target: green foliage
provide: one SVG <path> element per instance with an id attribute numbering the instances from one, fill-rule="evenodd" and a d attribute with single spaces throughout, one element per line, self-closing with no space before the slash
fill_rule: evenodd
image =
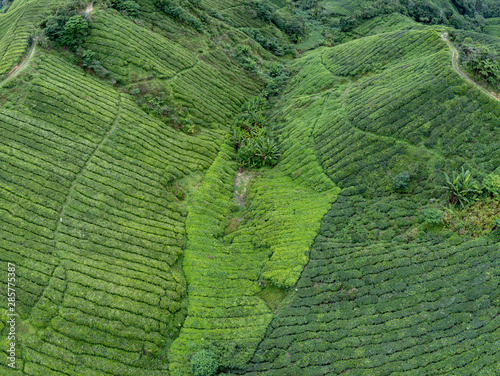
<path id="1" fill-rule="evenodd" d="M 140 7 L 138 3 L 132 0 L 109 0 L 112 7 L 124 13 L 129 16 L 133 17 L 137 17 Z"/>
<path id="2" fill-rule="evenodd" d="M 157 8 L 166 14 L 170 16 L 179 21 L 189 25 L 202 34 L 204 32 L 204 28 L 202 22 L 195 16 L 189 11 L 196 6 L 200 6 L 200 2 L 194 2 L 187 0 L 155 0 L 154 3 Z"/>
<path id="3" fill-rule="evenodd" d="M 482 183 L 482 188 L 483 190 L 486 194 L 494 197 L 498 197 L 500 194 L 500 176 L 496 174 L 492 173 L 485 177 Z"/>
<path id="4" fill-rule="evenodd" d="M 394 190 L 399 191 L 405 190 L 407 187 L 410 181 L 410 175 L 409 173 L 405 171 L 400 173 L 393 178 L 393 186 Z"/>
<path id="5" fill-rule="evenodd" d="M 289 74 L 288 70 L 284 68 L 284 66 L 278 63 L 274 62 L 268 65 L 268 69 L 265 76 L 266 78 L 266 87 L 263 94 L 267 97 L 271 95 L 277 95 L 282 89 L 289 78 Z"/>
<path id="6" fill-rule="evenodd" d="M 58 39 L 61 44 L 66 45 L 73 49 L 74 49 L 83 42 L 87 34 L 88 30 L 88 23 L 83 16 L 78 15 L 72 17 L 65 23 L 64 28 L 61 34 Z"/>
<path id="7" fill-rule="evenodd" d="M 90 67 L 94 61 L 95 59 L 95 52 L 94 52 L 90 50 L 87 50 L 83 52 L 82 56 L 83 62 L 83 66 L 86 67 Z"/>
<path id="8" fill-rule="evenodd" d="M 264 334 L 272 315 L 265 302 L 254 295 L 260 290 L 255 274 L 258 266 L 268 259 L 264 250 L 255 249 L 249 238 L 255 231 L 255 223 L 249 224 L 244 230 L 241 225 L 233 234 L 233 245 L 227 244 L 223 238 L 228 225 L 234 196 L 234 179 L 237 173 L 237 166 L 234 160 L 235 155 L 233 147 L 224 143 L 220 148 L 218 156 L 205 174 L 203 181 L 193 194 L 187 199 L 188 211 L 186 230 L 188 240 L 184 254 L 184 269 L 190 288 L 189 310 L 190 314 L 184 323 L 181 335 L 170 347 L 169 368 L 170 374 L 189 375 L 189 365 L 186 358 L 201 348 L 207 348 L 221 359 L 221 365 L 228 367 L 237 365 L 243 366 L 252 355 L 259 340 Z M 229 353 L 223 354 L 218 350 L 227 348 Z"/>
<path id="9" fill-rule="evenodd" d="M 256 138 L 249 138 L 245 140 L 238 151 L 237 160 L 240 165 L 249 167 L 258 168 L 266 166 L 272 166 L 276 165 L 281 154 L 278 147 L 277 142 L 268 136 L 261 136 Z"/>
<path id="10" fill-rule="evenodd" d="M 37 65 L 27 86 L 27 93 L 15 111 L 0 107 L 0 129 L 5 138 L 0 140 L 2 168 L 11 176 L 18 176 L 2 182 L 2 189 L 11 192 L 11 196 L 0 195 L 0 204 L 6 211 L 2 216 L 1 254 L 22 266 L 18 269 L 26 279 L 17 290 L 16 311 L 25 323 L 17 327 L 23 338 L 23 363 L 26 374 L 38 375 L 50 369 L 55 373 L 72 374 L 74 368 L 71 360 L 85 352 L 94 360 L 78 365 L 80 374 L 141 375 L 165 374 L 165 363 L 160 350 L 177 338 L 186 316 L 186 281 L 180 262 L 185 244 L 186 205 L 184 188 L 176 184 L 180 177 L 207 169 L 216 158 L 223 133 L 218 130 L 202 130 L 196 139 L 176 131 L 154 118 L 143 113 L 129 97 L 68 61 L 67 54 L 37 49 Z M 168 190 L 160 182 L 170 173 L 177 179 Z M 16 154 L 6 150 L 7 144 L 16 145 Z M 16 245 L 21 238 L 27 249 Z M 28 333 L 27 316 L 33 329 Z M 59 263 L 64 258 L 64 269 Z M 23 264 L 22 259 L 32 261 Z"/>
<path id="11" fill-rule="evenodd" d="M 453 208 L 445 212 L 443 219 L 446 227 L 462 235 L 477 237 L 490 234 L 495 225 L 495 220 L 500 214 L 500 203 L 496 200 L 489 199 L 485 200 L 480 200 L 473 203 L 462 209 Z"/>
<path id="12" fill-rule="evenodd" d="M 65 23 L 70 19 L 64 14 L 57 15 L 51 15 L 45 20 L 45 24 L 44 31 L 48 38 L 54 41 L 58 40 L 63 34 Z"/>
<path id="13" fill-rule="evenodd" d="M 10 5 L 10 1 L 4 3 L 3 9 L 0 1 L 0 77 L 4 78 L 4 76 L 20 63 L 22 56 L 25 55 L 29 46 L 34 39 L 29 37 L 34 34 L 37 25 L 57 8 L 58 3 L 51 0 L 17 0 Z"/>
<path id="14" fill-rule="evenodd" d="M 281 45 L 275 37 L 268 37 L 263 35 L 258 29 L 245 28 L 241 30 L 253 39 L 258 43 L 264 48 L 272 53 L 277 56 L 280 56 L 294 53 L 294 49 L 292 45 Z"/>
<path id="15" fill-rule="evenodd" d="M 479 42 L 474 42 L 470 37 L 465 39 L 460 46 L 461 52 L 461 59 L 469 69 L 489 84 L 498 89 L 500 84 L 500 57 L 496 51 L 485 45 L 480 44 Z"/>
<path id="16" fill-rule="evenodd" d="M 258 168 L 266 166 L 274 166 L 279 160 L 280 152 L 276 141 L 269 130 L 265 125 L 265 119 L 263 114 L 263 110 L 266 103 L 265 98 L 258 96 L 243 105 L 240 113 L 237 117 L 232 132 L 232 139 L 238 151 L 237 160 L 240 165 L 249 167 Z"/>
<path id="17" fill-rule="evenodd" d="M 130 86 L 129 93 L 134 96 L 136 102 L 141 109 L 147 113 L 161 120 L 171 126 L 188 134 L 192 134 L 196 133 L 196 129 L 195 125 L 191 119 L 187 108 L 174 103 L 169 92 L 163 86 L 159 84 L 150 83 L 146 81 L 137 83 Z"/>
<path id="18" fill-rule="evenodd" d="M 205 350 L 200 350 L 193 355 L 190 361 L 191 371 L 194 376 L 212 376 L 216 374 L 219 364 L 213 353 Z"/>
<path id="19" fill-rule="evenodd" d="M 93 70 L 96 75 L 102 78 L 107 77 L 110 72 L 101 65 L 100 61 L 96 59 L 96 53 L 90 50 L 86 50 L 80 49 L 80 51 L 77 51 L 77 55 L 81 53 L 82 62 L 82 66 Z"/>
<path id="20" fill-rule="evenodd" d="M 258 0 L 252 3 L 255 8 L 256 8 L 258 17 L 267 22 L 272 23 L 281 30 L 288 35 L 293 42 L 297 42 L 305 33 L 305 23 L 303 19 L 299 16 L 293 16 L 289 18 L 284 18 L 276 12 L 271 4 L 268 0 Z"/>
<path id="21" fill-rule="evenodd" d="M 470 203 L 471 199 L 475 198 L 479 190 L 477 181 L 472 176 L 471 172 L 463 167 L 460 172 L 453 171 L 451 179 L 448 174 L 444 173 L 445 179 L 445 185 L 443 186 L 448 196 L 449 202 L 453 205 L 459 205 L 463 208 L 466 204 Z"/>
<path id="22" fill-rule="evenodd" d="M 56 15 L 49 16 L 42 24 L 43 29 L 48 38 L 62 45 L 70 47 L 74 51 L 76 51 L 77 47 L 84 42 L 88 34 L 88 21 L 81 15 L 68 16 L 67 13 L 71 13 L 73 11 L 68 11 L 68 8 L 64 8 L 59 10 Z"/>
<path id="23" fill-rule="evenodd" d="M 496 217 L 498 218 L 495 218 L 494 224 L 495 230 L 498 235 L 500 235 L 500 217 Z"/>
<path id="24" fill-rule="evenodd" d="M 425 223 L 431 226 L 435 226 L 438 225 L 442 223 L 443 213 L 441 210 L 434 208 L 428 208 L 423 211 L 424 219 Z"/>

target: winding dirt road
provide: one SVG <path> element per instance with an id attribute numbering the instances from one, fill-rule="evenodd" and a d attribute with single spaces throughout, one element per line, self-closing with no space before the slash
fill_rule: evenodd
<path id="1" fill-rule="evenodd" d="M 444 39 L 452 51 L 452 65 L 456 72 L 464 78 L 471 83 L 490 96 L 498 101 L 500 101 L 500 99 L 498 98 L 493 94 L 481 86 L 474 81 L 466 74 L 461 70 L 458 64 L 458 59 L 459 55 L 458 52 L 448 39 L 448 33 L 445 33 L 441 34 L 443 41 Z"/>

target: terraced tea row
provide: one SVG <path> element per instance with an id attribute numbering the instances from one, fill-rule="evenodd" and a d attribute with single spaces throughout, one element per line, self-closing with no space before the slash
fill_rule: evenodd
<path id="1" fill-rule="evenodd" d="M 112 10 L 106 11 L 99 10 L 93 13 L 95 18 L 92 24 L 90 36 L 86 43 L 98 52 L 101 63 L 119 79 L 128 82 L 131 74 L 136 75 L 137 79 L 144 79 L 151 76 L 159 76 L 163 78 L 170 78 L 177 72 L 193 66 L 197 60 L 194 55 L 175 43 L 145 28 L 141 28 L 128 19 L 112 13 Z"/>
<path id="2" fill-rule="evenodd" d="M 500 336 L 498 280 L 494 272 L 499 269 L 498 245 L 482 241 L 471 242 L 458 246 L 447 244 L 434 245 L 428 243 L 400 246 L 388 243 L 362 247 L 339 243 L 332 240 L 316 241 L 311 258 L 297 286 L 298 290 L 293 300 L 272 323 L 264 341 L 260 345 L 247 375 L 320 375 L 347 372 L 354 374 L 381 374 L 398 373 L 407 375 L 416 374 L 493 374 L 499 371 L 497 361 Z"/>
<path id="3" fill-rule="evenodd" d="M 262 261 L 262 254 L 254 252 L 250 239 L 251 233 L 246 233 L 247 243 L 239 247 L 225 245 L 221 238 L 227 223 L 230 210 L 229 205 L 233 197 L 232 183 L 236 172 L 236 165 L 231 159 L 234 153 L 231 147 L 225 145 L 205 176 L 203 184 L 190 201 L 186 226 L 188 240 L 183 263 L 188 285 L 188 313 L 179 337 L 170 348 L 171 353 L 169 369 L 171 375 L 189 375 L 189 358 L 199 348 L 211 342 L 221 345 L 232 343 L 237 352 L 228 356 L 238 358 L 242 365 L 246 362 L 262 337 L 271 317 L 270 311 L 263 300 L 254 295 L 260 290 L 258 283 L 258 271 Z"/>
<path id="4" fill-rule="evenodd" d="M 139 27 L 129 20 L 109 12 L 97 12 L 90 38 L 87 43 L 88 48 L 97 51 L 101 62 L 120 80 L 125 83 L 142 80 L 159 78 L 155 81 L 163 89 L 167 90 L 173 100 L 178 104 L 188 107 L 190 117 L 194 123 L 206 127 L 224 127 L 249 96 L 255 94 L 258 90 L 259 83 L 255 83 L 240 67 L 236 61 L 229 57 L 218 47 L 197 56 L 182 46 L 160 35 Z M 144 45 L 149 46 L 146 52 L 141 51 Z"/>
<path id="5" fill-rule="evenodd" d="M 123 98 L 118 122 L 90 159 L 71 190 L 58 227 L 56 248 L 60 261 L 54 277 L 30 320 L 45 328 L 41 332 L 42 343 L 35 341 L 27 343 L 26 355 L 37 365 L 26 364 L 25 369 L 26 374 L 34 374 L 44 367 L 61 372 L 79 358 L 79 367 L 87 372 L 127 375 L 138 374 L 155 374 L 155 370 L 147 370 L 149 358 L 161 349 L 169 335 L 175 335 L 174 322 L 179 323 L 183 316 L 182 303 L 185 287 L 182 271 L 174 265 L 182 252 L 184 213 L 177 200 L 166 192 L 159 182 L 164 169 L 177 161 L 168 155 L 183 155 L 170 145 L 162 127 L 135 114 L 135 105 Z M 50 358 L 60 352 L 70 354 L 70 358 L 52 364 Z M 135 138 L 135 147 L 122 147 L 129 137 Z M 189 170 L 189 153 L 185 153 L 186 166 Z M 81 342 L 89 344 L 82 347 Z"/>
<path id="6" fill-rule="evenodd" d="M 56 5 L 53 0 L 44 0 L 40 1 L 30 0 L 21 0 L 15 2 L 5 14 L 0 14 L 0 77 L 5 76 L 21 59 L 22 55 L 26 52 L 28 45 L 28 37 L 33 27 L 47 16 Z"/>

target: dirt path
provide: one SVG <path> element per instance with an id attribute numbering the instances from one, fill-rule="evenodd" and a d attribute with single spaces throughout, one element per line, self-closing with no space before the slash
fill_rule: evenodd
<path id="1" fill-rule="evenodd" d="M 478 84 L 474 81 L 466 74 L 462 71 L 458 65 L 458 59 L 459 55 L 458 52 L 448 39 L 448 33 L 445 33 L 441 34 L 443 41 L 444 39 L 452 51 L 452 65 L 456 72 L 464 78 L 471 83 L 490 96 L 498 101 L 500 101 L 500 99 L 495 95 L 490 92 Z"/>
<path id="2" fill-rule="evenodd" d="M 234 184 L 235 188 L 235 199 L 239 207 L 242 208 L 245 204 L 246 197 L 246 193 L 249 181 L 254 177 L 254 173 L 249 171 L 245 171 L 241 168 L 239 168 L 236 179 Z"/>
<path id="3" fill-rule="evenodd" d="M 93 10 L 93 3 L 89 3 L 86 8 L 84 12 L 86 14 L 88 14 L 92 12 Z"/>
<path id="4" fill-rule="evenodd" d="M 1 87 L 7 82 L 16 77 L 27 65 L 34 53 L 36 48 L 36 44 L 33 44 L 33 45 L 30 50 L 27 54 L 25 58 L 20 64 L 16 66 L 8 73 L 3 81 L 0 81 L 0 87 Z"/>

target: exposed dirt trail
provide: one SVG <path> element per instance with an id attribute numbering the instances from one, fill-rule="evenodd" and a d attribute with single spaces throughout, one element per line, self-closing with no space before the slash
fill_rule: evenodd
<path id="1" fill-rule="evenodd" d="M 17 76 L 24 68 L 30 60 L 34 53 L 36 48 L 36 44 L 33 44 L 33 45 L 23 61 L 17 66 L 12 69 L 6 76 L 4 80 L 0 81 L 0 87 L 2 87 L 4 83 Z"/>
<path id="2" fill-rule="evenodd" d="M 456 72 L 464 78 L 471 83 L 490 96 L 498 101 L 500 101 L 500 99 L 496 96 L 478 84 L 474 81 L 466 74 L 462 71 L 458 65 L 458 56 L 459 56 L 458 52 L 448 39 L 448 33 L 445 33 L 441 34 L 443 41 L 444 39 L 452 51 L 452 65 Z"/>

